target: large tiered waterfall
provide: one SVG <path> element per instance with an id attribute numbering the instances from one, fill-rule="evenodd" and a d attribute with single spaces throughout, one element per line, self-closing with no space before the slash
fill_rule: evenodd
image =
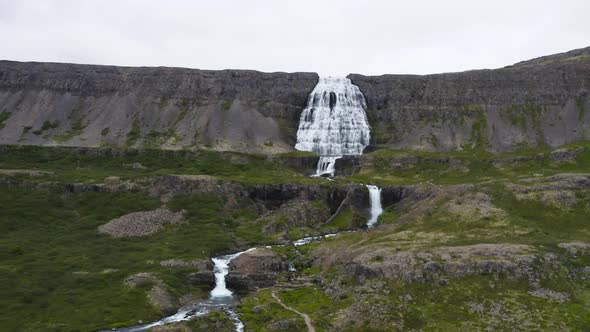
<path id="1" fill-rule="evenodd" d="M 317 177 L 325 174 L 334 175 L 334 164 L 337 159 L 345 155 L 360 155 L 369 143 L 370 139 L 370 128 L 365 111 L 366 107 L 365 99 L 359 88 L 351 83 L 349 78 L 322 77 L 308 98 L 307 107 L 302 111 L 297 134 L 297 142 L 295 146 L 297 150 L 314 152 L 320 156 L 316 172 Z"/>

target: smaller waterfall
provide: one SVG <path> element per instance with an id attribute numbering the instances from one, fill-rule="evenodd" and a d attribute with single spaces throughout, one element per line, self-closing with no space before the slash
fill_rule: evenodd
<path id="1" fill-rule="evenodd" d="M 215 287 L 210 293 L 210 299 L 217 299 L 229 297 L 233 297 L 233 292 L 226 287 L 226 282 L 225 278 L 229 272 L 229 265 L 232 260 L 236 258 L 242 254 L 257 249 L 253 248 L 233 254 L 212 258 L 214 265 Z"/>
<path id="2" fill-rule="evenodd" d="M 315 176 L 318 177 L 326 174 L 330 176 L 334 176 L 335 168 L 335 163 L 337 159 L 341 158 L 341 156 L 330 156 L 328 157 L 320 157 L 317 167 Z"/>
<path id="3" fill-rule="evenodd" d="M 151 323 L 120 328 L 116 331 L 125 332 L 142 332 L 154 327 L 190 320 L 210 313 L 214 311 L 224 310 L 234 324 L 236 332 L 244 332 L 244 325 L 235 311 L 233 307 L 237 302 L 236 298 L 231 290 L 227 289 L 225 278 L 229 272 L 229 265 L 232 260 L 245 253 L 255 250 L 257 248 L 251 248 L 247 250 L 233 254 L 212 258 L 214 265 L 215 285 L 214 289 L 210 292 L 209 300 L 204 300 L 182 308 L 175 314 Z M 328 234 L 324 235 L 308 237 L 293 242 L 293 246 L 300 246 L 308 244 L 314 241 L 318 241 L 335 236 L 337 234 Z M 288 271 L 296 271 L 294 266 L 290 263 Z M 102 332 L 107 332 L 111 330 L 103 330 Z M 265 248 L 272 248 L 272 246 L 268 246 Z"/>
<path id="4" fill-rule="evenodd" d="M 374 185 L 366 185 L 369 191 L 370 201 L 370 217 L 366 225 L 370 228 L 374 226 L 378 220 L 378 217 L 382 214 L 383 210 L 381 200 L 381 189 Z"/>

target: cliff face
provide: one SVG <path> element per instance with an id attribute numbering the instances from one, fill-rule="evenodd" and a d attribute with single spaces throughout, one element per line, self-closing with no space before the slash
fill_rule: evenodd
<path id="1" fill-rule="evenodd" d="M 135 147 L 148 147 L 172 149 L 202 147 L 223 150 L 275 153 L 293 151 L 300 114 L 319 78 L 315 73 L 265 73 L 233 70 L 209 71 L 175 68 L 122 67 L 0 61 L 0 144 Z M 494 151 L 509 151 L 525 146 L 557 146 L 578 140 L 590 140 L 590 47 L 561 54 L 538 58 L 501 69 L 419 76 L 413 75 L 387 75 L 370 77 L 354 74 L 348 76 L 367 98 L 373 148 L 381 146 L 404 149 L 445 151 L 472 148 Z"/>
<path id="2" fill-rule="evenodd" d="M 475 147 L 495 151 L 510 151 L 519 147 L 548 145 L 553 147 L 577 140 L 590 139 L 590 65 L 590 47 L 561 54 L 539 58 L 496 70 L 479 70 L 457 73 L 418 76 L 414 75 L 387 75 L 372 77 L 353 74 L 349 76 L 365 95 L 368 103 L 367 111 L 372 128 L 372 144 L 405 149 L 434 150 L 444 151 Z"/>
<path id="3" fill-rule="evenodd" d="M 210 71 L 175 68 L 141 68 L 44 63 L 27 63 L 0 61 L 0 144 L 66 145 L 71 146 L 101 146 L 175 148 L 206 147 L 216 149 L 255 152 L 280 152 L 292 150 L 299 117 L 309 94 L 317 82 L 318 76 L 312 73 L 266 73 L 234 70 Z"/>

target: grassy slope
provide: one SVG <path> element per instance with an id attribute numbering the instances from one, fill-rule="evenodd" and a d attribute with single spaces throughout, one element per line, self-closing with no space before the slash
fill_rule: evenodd
<path id="1" fill-rule="evenodd" d="M 167 282 L 178 294 L 193 292 L 195 296 L 203 296 L 205 291 L 188 287 L 185 282 L 189 270 L 168 270 L 160 267 L 158 261 L 173 258 L 188 259 L 208 257 L 244 244 L 268 243 L 269 239 L 261 234 L 259 225 L 251 224 L 257 213 L 247 208 L 235 211 L 222 211 L 223 203 L 218 198 L 206 196 L 178 196 L 168 203 L 170 208 L 188 210 L 188 224 L 168 227 L 162 232 L 144 239 L 111 239 L 96 233 L 97 226 L 128 212 L 151 209 L 161 205 L 157 199 L 137 193 L 86 193 L 67 195 L 55 192 L 2 189 L 0 193 L 0 307 L 3 313 L 0 325 L 9 329 L 70 331 L 88 330 L 133 323 L 138 319 L 148 320 L 162 315 L 147 304 L 144 289 L 129 290 L 121 282 L 130 274 L 151 270 Z M 347 179 L 337 179 L 343 182 L 350 180 L 383 184 L 410 184 L 431 181 L 437 184 L 479 183 L 477 190 L 488 193 L 496 206 L 507 211 L 509 221 L 491 229 L 489 221 L 459 220 L 442 208 L 444 201 L 429 214 L 414 222 L 401 225 L 395 224 L 400 212 L 390 207 L 379 222 L 392 224 L 380 232 L 347 234 L 324 244 L 335 246 L 366 245 L 393 246 L 409 249 L 487 242 L 531 243 L 553 249 L 559 241 L 590 240 L 589 209 L 589 194 L 581 191 L 576 208 L 565 210 L 534 201 L 522 203 L 504 188 L 504 183 L 537 174 L 549 175 L 561 172 L 588 172 L 590 168 L 590 152 L 584 152 L 575 162 L 555 163 L 547 158 L 496 167 L 482 161 L 482 156 L 457 153 L 450 155 L 462 160 L 466 168 L 454 168 L 445 164 L 425 163 L 401 170 L 390 169 L 386 164 L 376 164 Z M 34 181 L 99 182 L 110 175 L 133 179 L 162 174 L 203 174 L 250 183 L 284 182 L 313 183 L 317 182 L 259 156 L 205 152 L 195 159 L 175 155 L 163 157 L 155 150 L 140 156 L 113 158 L 85 156 L 44 148 L 26 147 L 0 155 L 0 169 L 33 169 L 54 172 L 53 176 L 26 179 Z M 465 314 L 465 307 L 472 295 L 457 298 L 456 294 L 468 288 L 472 294 L 488 294 L 487 283 L 477 278 L 453 281 L 450 288 L 422 289 L 417 285 L 391 284 L 391 295 L 373 294 L 387 306 L 395 307 L 399 295 L 412 291 L 416 300 L 403 315 L 408 327 L 427 330 L 453 330 L 459 327 L 479 328 L 483 321 L 496 318 Z M 587 283 L 569 284 L 564 280 L 555 280 L 568 292 L 578 294 L 573 303 L 558 307 L 541 299 L 531 297 L 520 283 L 502 282 L 494 294 L 499 301 L 530 303 L 530 312 L 540 312 L 537 320 L 549 322 L 558 315 L 573 330 L 587 319 L 590 296 Z M 354 294 L 346 294 L 343 299 L 336 300 L 326 297 L 321 289 L 313 288 L 280 293 L 285 302 L 311 315 L 321 331 L 337 320 L 336 310 L 350 307 L 354 301 L 363 301 Z M 247 327 L 262 331 L 276 321 L 293 318 L 263 292 L 247 298 L 242 309 Z M 327 226 L 344 227 L 349 225 L 352 216 L 346 211 Z M 367 322 L 358 322 L 351 330 L 380 330 Z M 373 156 L 386 158 L 410 152 L 378 151 Z M 462 312 L 464 325 L 449 320 L 449 312 Z M 438 241 L 419 237 L 431 233 L 448 234 Z M 405 242 L 391 239 L 402 231 L 409 234 Z M 320 270 L 315 266 L 304 270 L 306 274 L 317 274 Z M 147 169 L 134 169 L 126 165 L 139 162 Z M 571 263 L 581 266 L 589 263 L 582 257 Z M 266 309 L 254 315 L 252 311 L 257 304 Z M 437 154 L 416 153 L 424 157 L 437 157 Z M 100 273 L 107 269 L 119 270 L 111 273 Z M 521 154 L 537 155 L 538 150 Z M 439 294 L 432 301 L 429 294 Z M 304 249 L 304 256 L 312 255 Z"/>
<path id="2" fill-rule="evenodd" d="M 380 219 L 380 224 L 388 224 L 377 231 L 348 233 L 314 246 L 329 247 L 331 253 L 352 249 L 393 247 L 397 250 L 428 250 L 442 246 L 458 246 L 482 243 L 511 243 L 533 245 L 538 251 L 557 253 L 560 261 L 570 269 L 581 268 L 590 265 L 590 255 L 569 256 L 556 245 L 561 242 L 590 241 L 590 192 L 582 189 L 576 192 L 576 205 L 569 207 L 557 207 L 535 199 L 519 200 L 505 185 L 523 178 L 546 176 L 565 172 L 590 173 L 590 150 L 580 154 L 574 161 L 558 162 L 549 160 L 549 151 L 524 151 L 492 157 L 505 158 L 517 156 L 543 156 L 538 159 L 495 166 L 485 160 L 492 156 L 452 152 L 451 157 L 460 159 L 466 167 L 458 168 L 448 164 L 424 163 L 401 169 L 394 169 L 382 161 L 399 155 L 432 158 L 450 156 L 433 153 L 382 150 L 371 154 L 378 160 L 350 178 L 357 181 L 384 184 L 407 184 L 431 182 L 437 185 L 475 183 L 475 188 L 469 192 L 482 192 L 489 196 L 494 207 L 504 210 L 504 215 L 485 218 L 456 215 L 447 210 L 446 205 L 454 196 L 432 203 L 432 208 L 408 222 L 400 224 L 396 221 L 404 213 L 395 206 L 388 207 Z M 525 280 L 486 276 L 451 279 L 447 286 L 429 283 L 405 283 L 401 281 L 376 279 L 366 284 L 358 284 L 353 280 L 343 278 L 339 296 L 330 295 L 317 287 L 293 291 L 288 304 L 312 316 L 319 330 L 362 331 L 444 331 L 468 330 L 527 331 L 584 331 L 590 324 L 590 285 L 589 281 L 571 280 L 559 266 L 550 278 L 541 278 L 541 287 L 569 294 L 572 299 L 562 304 L 533 296 L 529 292 L 533 290 Z M 242 310 L 247 313 L 254 306 L 265 305 L 256 293 L 245 301 Z M 344 326 L 337 325 L 341 318 L 351 314 L 346 310 L 352 310 L 359 319 Z M 265 325 L 258 317 L 245 315 L 246 327 Z M 341 277 L 341 272 L 332 269 L 323 272 L 328 279 Z M 313 266 L 303 273 L 321 273 L 321 267 Z M 313 302 L 297 294 L 315 293 Z"/>

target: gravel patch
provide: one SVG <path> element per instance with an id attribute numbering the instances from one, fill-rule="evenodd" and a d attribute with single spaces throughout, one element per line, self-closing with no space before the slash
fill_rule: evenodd
<path id="1" fill-rule="evenodd" d="M 107 234 L 115 238 L 145 236 L 153 234 L 159 231 L 167 224 L 177 224 L 183 222 L 183 212 L 174 212 L 160 207 L 159 209 L 148 211 L 135 212 L 124 215 L 98 227 L 98 233 Z"/>

